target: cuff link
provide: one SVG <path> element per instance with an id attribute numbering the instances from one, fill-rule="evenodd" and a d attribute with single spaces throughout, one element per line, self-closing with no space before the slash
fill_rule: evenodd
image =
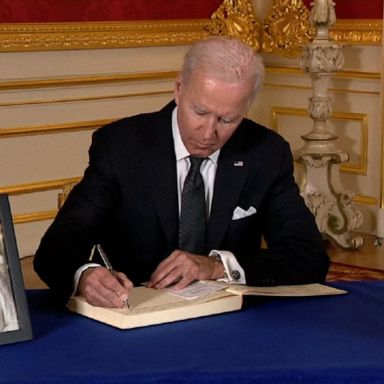
<path id="1" fill-rule="evenodd" d="M 237 270 L 232 270 L 231 273 L 231 277 L 235 280 L 239 280 L 241 276 L 240 272 Z"/>

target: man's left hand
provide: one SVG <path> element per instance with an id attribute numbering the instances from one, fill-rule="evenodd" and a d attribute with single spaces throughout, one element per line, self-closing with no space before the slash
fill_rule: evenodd
<path id="1" fill-rule="evenodd" d="M 209 257 L 190 253 L 179 250 L 175 250 L 165 259 L 159 264 L 153 273 L 147 286 L 154 288 L 163 288 L 175 284 L 174 289 L 180 289 L 184 288 L 194 281 L 197 280 L 213 280 L 221 278 L 225 276 L 225 270 L 223 265 L 220 261 L 213 257 Z"/>

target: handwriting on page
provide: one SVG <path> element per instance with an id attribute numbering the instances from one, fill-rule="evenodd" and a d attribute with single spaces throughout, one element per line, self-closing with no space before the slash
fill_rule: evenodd
<path id="1" fill-rule="evenodd" d="M 211 282 L 209 283 L 202 281 L 196 281 L 191 284 L 183 289 L 177 290 L 171 287 L 166 289 L 167 292 L 173 295 L 186 299 L 190 300 L 202 297 L 211 294 L 215 292 L 226 288 L 227 286 L 220 283 Z"/>
<path id="2" fill-rule="evenodd" d="M 205 285 L 201 287 L 194 287 L 195 293 L 190 289 L 183 293 L 187 298 L 179 294 L 176 295 L 170 292 L 170 289 L 155 289 L 144 287 L 136 287 L 131 293 L 129 297 L 130 303 L 132 310 L 128 311 L 126 309 L 112 309 L 112 311 L 122 313 L 126 316 L 138 314 L 138 313 L 153 312 L 184 306 L 198 302 L 203 302 L 217 299 L 218 298 L 233 295 L 225 291 L 223 285 L 218 284 L 214 287 L 208 288 Z"/>

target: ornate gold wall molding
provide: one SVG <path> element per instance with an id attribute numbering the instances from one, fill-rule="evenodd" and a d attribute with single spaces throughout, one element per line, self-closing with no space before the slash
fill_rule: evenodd
<path id="1" fill-rule="evenodd" d="M 82 23 L 43 23 L 29 24 L 25 23 L 5 24 L 0 24 L 0 52 L 23 51 L 91 49 L 104 48 L 117 48 L 190 44 L 208 36 L 207 27 L 209 19 L 194 19 L 192 20 L 179 20 L 136 22 L 108 22 L 98 23 L 94 22 Z"/>
<path id="2" fill-rule="evenodd" d="M 330 35 L 335 41 L 342 43 L 348 44 L 371 45 L 381 45 L 382 37 L 383 20 L 353 19 L 338 19 L 334 27 L 331 28 Z"/>
<path id="3" fill-rule="evenodd" d="M 175 20 L 123 22 L 43 23 L 28 24 L 24 23 L 0 24 L 0 52 L 63 50 L 160 46 L 190 44 L 207 37 L 212 34 L 221 34 L 239 37 L 257 50 L 262 46 L 264 51 L 291 56 L 297 54 L 298 46 L 305 43 L 312 33 L 308 20 L 308 11 L 304 6 L 301 0 L 275 0 L 270 13 L 262 23 L 254 12 L 251 0 L 224 0 L 221 6 L 215 11 L 210 19 Z M 361 44 L 365 45 L 380 44 L 382 37 L 382 20 L 337 20 L 336 24 L 331 31 L 331 35 L 336 41 L 348 44 Z"/>

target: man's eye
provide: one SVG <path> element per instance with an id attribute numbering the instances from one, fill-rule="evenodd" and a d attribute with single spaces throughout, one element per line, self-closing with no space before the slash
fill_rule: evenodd
<path id="1" fill-rule="evenodd" d="M 224 118 L 219 118 L 219 122 L 223 124 L 230 124 L 234 121 L 232 119 Z"/>

